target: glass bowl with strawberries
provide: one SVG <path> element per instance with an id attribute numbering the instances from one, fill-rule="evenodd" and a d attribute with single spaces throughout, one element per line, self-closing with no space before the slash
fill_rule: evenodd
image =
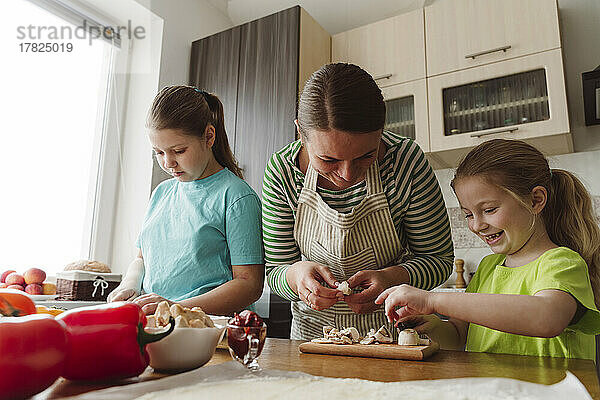
<path id="1" fill-rule="evenodd" d="M 267 333 L 267 329 L 266 325 L 258 314 L 249 310 L 245 310 L 230 319 L 227 325 L 227 336 L 228 344 L 231 356 L 236 360 L 241 363 L 251 371 L 258 371 L 260 368 L 257 360 L 263 349 Z"/>

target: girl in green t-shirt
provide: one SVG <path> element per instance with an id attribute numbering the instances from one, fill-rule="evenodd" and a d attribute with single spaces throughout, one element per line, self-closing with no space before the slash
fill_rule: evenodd
<path id="1" fill-rule="evenodd" d="M 458 167 L 451 185 L 468 222 L 469 229 L 484 241 L 494 253 L 482 260 L 465 293 L 447 293 L 429 292 L 405 285 L 389 288 L 377 298 L 376 303 L 385 303 L 386 314 L 391 321 L 415 324 L 418 332 L 427 334 L 444 348 L 472 351 L 591 359 L 595 358 L 595 335 L 600 333 L 600 314 L 597 307 L 600 297 L 600 230 L 593 216 L 591 198 L 580 181 L 568 171 L 550 168 L 541 152 L 522 141 L 496 139 L 482 143 L 471 151 Z M 449 316 L 448 322 L 442 320 L 433 313 Z"/>

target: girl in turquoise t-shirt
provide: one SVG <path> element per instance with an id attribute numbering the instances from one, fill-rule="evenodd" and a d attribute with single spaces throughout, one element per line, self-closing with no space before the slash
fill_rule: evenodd
<path id="1" fill-rule="evenodd" d="M 397 286 L 384 291 L 375 302 L 379 304 L 384 302 L 388 319 L 415 324 L 418 332 L 426 333 L 444 348 L 471 351 L 595 359 L 594 335 L 600 333 L 600 314 L 597 307 L 599 302 L 600 230 L 593 216 L 591 198 L 579 180 L 567 171 L 550 168 L 545 158 L 538 150 L 522 141 L 495 139 L 483 143 L 473 149 L 459 165 L 451 185 L 468 222 L 469 229 L 484 241 L 495 254 L 484 257 L 465 293 L 444 293 L 428 292 L 406 285 Z M 440 320 L 434 313 L 450 316 L 448 321 Z"/>
<path id="2" fill-rule="evenodd" d="M 263 288 L 264 272 L 264 256 L 261 235 L 261 208 L 258 196 L 242 178 L 242 173 L 229 147 L 224 125 L 223 105 L 215 95 L 187 86 L 165 87 L 155 98 L 148 116 L 149 138 L 161 168 L 173 177 L 159 184 L 152 194 L 141 231 L 136 244 L 139 249 L 138 257 L 132 262 L 120 286 L 109 295 L 109 301 L 131 300 L 140 305 L 147 314 L 153 314 L 158 303 L 164 300 L 191 308 L 198 306 L 209 314 L 226 315 L 248 307 L 260 297 Z"/>

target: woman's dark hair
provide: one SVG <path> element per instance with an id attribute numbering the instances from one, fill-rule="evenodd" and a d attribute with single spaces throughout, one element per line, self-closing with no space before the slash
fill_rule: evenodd
<path id="1" fill-rule="evenodd" d="M 482 143 L 470 151 L 458 167 L 451 183 L 453 190 L 457 181 L 465 177 L 478 176 L 510 193 L 526 207 L 533 188 L 539 186 L 546 188 L 548 198 L 545 206 L 541 213 L 545 228 L 551 241 L 560 246 L 568 247 L 580 254 L 587 264 L 596 304 L 600 306 L 600 229 L 593 212 L 591 196 L 579 179 L 569 172 L 561 169 L 550 169 L 548 162 L 542 153 L 534 147 L 520 140 L 494 139 Z"/>
<path id="2" fill-rule="evenodd" d="M 353 133 L 368 133 L 384 128 L 386 110 L 381 91 L 371 76 L 357 65 L 342 63 L 332 63 L 323 66 L 312 74 L 306 83 L 299 99 L 298 110 L 298 122 L 300 133 L 305 137 L 309 131 L 325 131 L 333 129 Z"/>
<path id="3" fill-rule="evenodd" d="M 189 135 L 203 138 L 207 124 L 212 124 L 215 129 L 215 141 L 212 147 L 213 154 L 217 162 L 222 166 L 226 167 L 236 175 L 243 179 L 243 174 L 230 148 L 225 130 L 223 105 L 216 95 L 202 91 L 190 86 L 169 86 L 162 89 L 155 98 L 149 112 L 146 125 L 147 128 L 156 130 L 169 129 L 177 129 Z"/>

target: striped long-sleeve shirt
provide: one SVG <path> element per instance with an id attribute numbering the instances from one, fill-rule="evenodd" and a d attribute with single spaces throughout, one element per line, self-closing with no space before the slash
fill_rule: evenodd
<path id="1" fill-rule="evenodd" d="M 449 221 L 440 188 L 432 169 L 418 145 L 412 140 L 384 131 L 382 139 L 387 147 L 386 153 L 380 164 L 380 175 L 396 231 L 403 246 L 409 250 L 411 257 L 401 265 L 408 271 L 411 285 L 428 290 L 443 283 L 452 272 L 453 250 Z M 297 166 L 296 159 L 301 147 L 300 141 L 295 141 L 272 155 L 266 167 L 263 183 L 262 205 L 263 236 L 268 284 L 273 292 L 291 301 L 299 301 L 298 296 L 290 288 L 285 277 L 288 266 L 302 259 L 300 250 L 293 236 L 294 225 L 299 195 L 304 183 L 304 174 Z M 366 183 L 363 181 L 351 187 L 337 192 L 317 187 L 317 192 L 330 207 L 339 212 L 346 213 L 359 204 L 366 195 Z"/>

